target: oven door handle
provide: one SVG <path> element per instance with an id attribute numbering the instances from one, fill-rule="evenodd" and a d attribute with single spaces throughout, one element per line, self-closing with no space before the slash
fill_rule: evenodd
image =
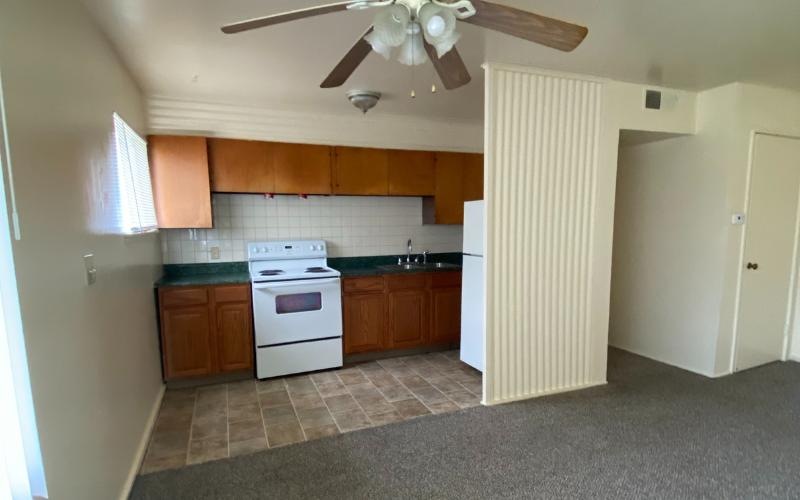
<path id="1" fill-rule="evenodd" d="M 300 280 L 280 282 L 253 283 L 253 290 L 259 290 L 276 289 L 298 287 L 304 287 L 333 284 L 340 282 L 340 278 L 329 278 L 327 279 L 318 279 Z"/>

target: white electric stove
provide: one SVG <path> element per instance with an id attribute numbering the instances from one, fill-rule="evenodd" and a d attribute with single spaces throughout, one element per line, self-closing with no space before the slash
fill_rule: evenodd
<path id="1" fill-rule="evenodd" d="M 256 372 L 259 379 L 338 367 L 342 367 L 342 321 L 340 273 L 328 267 L 326 242 L 319 240 L 249 242 L 247 249 L 252 286 L 254 323 L 256 346 Z"/>

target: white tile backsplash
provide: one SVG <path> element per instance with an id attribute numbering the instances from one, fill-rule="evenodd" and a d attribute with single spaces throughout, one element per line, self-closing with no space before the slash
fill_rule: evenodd
<path id="1" fill-rule="evenodd" d="M 422 225 L 422 197 L 385 197 L 311 196 L 306 199 L 295 196 L 276 196 L 271 199 L 260 195 L 214 194 L 212 198 L 214 229 L 173 229 L 161 231 L 163 257 L 165 264 L 237 261 L 246 260 L 245 244 L 250 241 L 293 239 L 322 239 L 327 241 L 330 257 L 385 255 L 405 255 L 407 239 L 412 238 L 415 253 L 426 249 L 432 252 L 460 252 L 462 248 L 462 226 Z M 220 259 L 211 259 L 212 247 L 220 247 Z"/>

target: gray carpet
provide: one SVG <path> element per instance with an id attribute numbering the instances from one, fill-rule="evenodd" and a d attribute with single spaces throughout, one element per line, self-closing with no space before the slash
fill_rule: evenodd
<path id="1" fill-rule="evenodd" d="M 373 498 L 600 497 L 629 498 L 797 498 L 800 494 L 800 363 L 776 363 L 715 381 L 620 351 L 610 351 L 608 386 L 495 407 L 481 407 L 445 415 L 428 417 L 250 455 L 138 477 L 131 497 L 135 499 Z"/>

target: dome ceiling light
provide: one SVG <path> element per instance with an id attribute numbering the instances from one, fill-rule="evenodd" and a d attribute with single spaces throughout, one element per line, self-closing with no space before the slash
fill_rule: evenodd
<path id="1" fill-rule="evenodd" d="M 483 0 L 350 0 L 247 20 L 221 27 L 224 33 L 231 34 L 315 16 L 347 10 L 376 9 L 376 14 L 372 24 L 321 84 L 322 89 L 341 86 L 373 50 L 388 60 L 394 55 L 401 64 L 415 67 L 431 60 L 445 88 L 454 89 L 469 83 L 471 78 L 455 46 L 461 36 L 457 29 L 457 20 L 507 34 L 566 52 L 572 51 L 581 44 L 589 31 L 586 27 Z"/>

